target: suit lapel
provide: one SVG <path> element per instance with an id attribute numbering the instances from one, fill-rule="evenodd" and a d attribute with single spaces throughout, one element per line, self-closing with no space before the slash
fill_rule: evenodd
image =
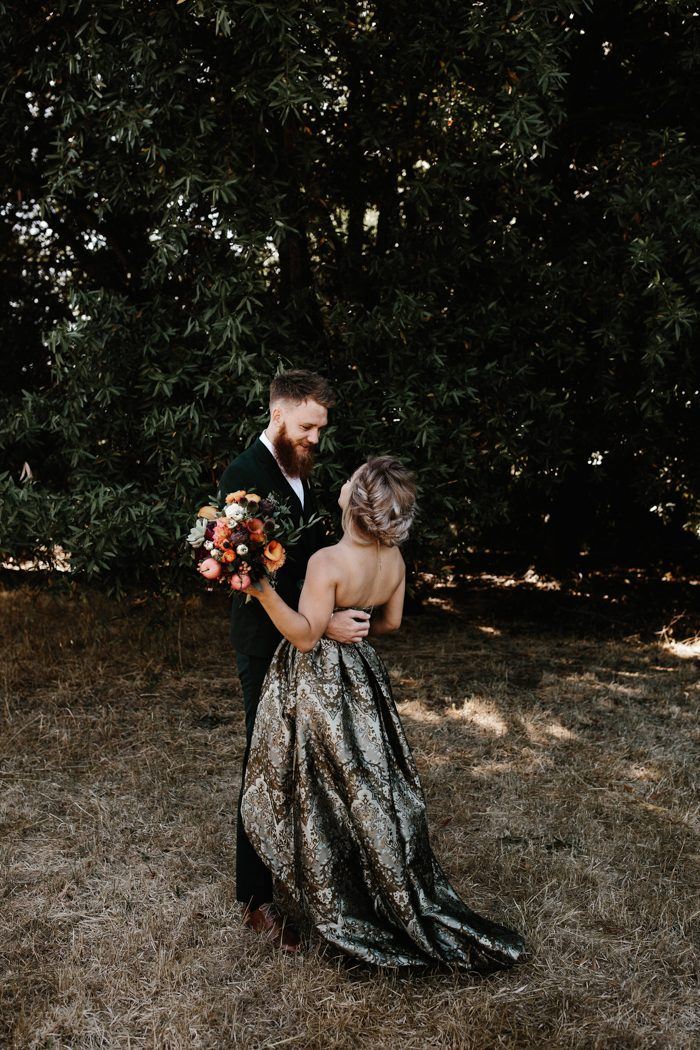
<path id="1" fill-rule="evenodd" d="M 316 504 L 313 491 L 307 481 L 302 481 L 302 483 L 304 494 L 304 501 L 303 516 L 305 521 L 309 519 L 316 510 Z"/>

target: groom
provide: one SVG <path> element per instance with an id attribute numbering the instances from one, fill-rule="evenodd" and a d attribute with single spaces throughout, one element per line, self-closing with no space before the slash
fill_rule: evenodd
<path id="1" fill-rule="evenodd" d="M 296 523 L 307 522 L 318 508 L 308 482 L 313 468 L 315 451 L 335 398 L 325 378 L 304 370 L 294 370 L 275 376 L 270 386 L 270 417 L 267 427 L 254 443 L 229 464 L 220 481 L 218 498 L 221 503 L 229 492 L 249 488 L 264 497 L 271 493 L 290 504 Z M 241 776 L 241 794 L 262 683 L 281 636 L 259 602 L 246 600 L 240 592 L 233 594 L 229 637 L 236 652 L 237 668 L 243 694 L 247 740 Z M 239 794 L 237 822 L 236 898 L 244 904 L 243 922 L 258 932 L 268 933 L 287 953 L 299 950 L 299 935 L 273 905 L 272 875 L 251 845 L 242 823 Z M 298 543 L 288 551 L 286 562 L 277 574 L 277 589 L 282 598 L 296 610 L 308 560 L 316 550 L 333 542 L 319 523 L 304 530 Z M 341 643 L 353 643 L 368 635 L 369 615 L 357 609 L 334 613 L 325 636 Z"/>

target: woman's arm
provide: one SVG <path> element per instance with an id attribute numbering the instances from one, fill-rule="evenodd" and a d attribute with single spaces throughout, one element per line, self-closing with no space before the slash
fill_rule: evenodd
<path id="1" fill-rule="evenodd" d="M 369 635 L 376 636 L 392 632 L 398 630 L 401 624 L 405 593 L 405 566 L 404 566 L 400 582 L 389 599 L 380 609 L 373 613 L 370 622 Z"/>
<path id="2" fill-rule="evenodd" d="M 323 635 L 334 609 L 336 584 L 335 560 L 325 547 L 318 551 L 309 559 L 303 589 L 300 597 L 298 613 L 287 605 L 266 579 L 250 586 L 248 593 L 259 601 L 281 634 L 296 648 L 303 652 L 309 652 Z"/>

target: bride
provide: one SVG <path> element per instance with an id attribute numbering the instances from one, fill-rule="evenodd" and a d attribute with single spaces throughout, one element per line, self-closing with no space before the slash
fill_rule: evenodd
<path id="1" fill-rule="evenodd" d="M 287 605 L 266 580 L 250 589 L 284 637 L 266 675 L 255 722 L 241 803 L 243 823 L 252 844 L 323 938 L 357 959 L 383 966 L 424 966 L 445 962 L 473 972 L 486 972 L 516 963 L 524 949 L 520 935 L 471 911 L 453 889 L 430 847 L 425 802 L 415 762 L 403 731 L 384 664 L 366 639 L 346 646 L 322 637 L 334 612 L 348 607 L 371 610 L 370 636 L 395 631 L 401 624 L 405 585 L 405 564 L 398 547 L 407 537 L 415 509 L 415 488 L 410 473 L 394 457 L 371 457 L 343 484 L 338 502 L 342 511 L 343 537 L 337 545 L 320 549 L 310 559 L 297 613 Z"/>

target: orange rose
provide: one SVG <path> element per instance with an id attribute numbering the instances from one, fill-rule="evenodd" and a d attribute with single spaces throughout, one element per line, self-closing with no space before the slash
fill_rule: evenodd
<path id="1" fill-rule="evenodd" d="M 205 505 L 199 509 L 197 516 L 202 517 L 206 519 L 211 521 L 216 520 L 218 515 L 218 511 L 213 507 L 209 505 Z"/>
<path id="2" fill-rule="evenodd" d="M 265 548 L 264 553 L 265 559 L 278 567 L 283 564 L 286 557 L 286 553 L 284 548 L 280 542 L 276 540 L 271 540 Z"/>
<path id="3" fill-rule="evenodd" d="M 225 502 L 228 504 L 239 501 L 246 496 L 246 490 L 238 490 L 235 492 L 229 493 L 226 497 Z"/>
<path id="4" fill-rule="evenodd" d="M 227 562 L 232 562 L 236 556 L 234 550 L 228 549 L 223 552 L 222 557 L 222 561 Z"/>
<path id="5" fill-rule="evenodd" d="M 223 545 L 225 541 L 228 541 L 231 535 L 231 530 L 222 522 L 218 522 L 214 529 L 213 536 L 213 541 L 215 546 L 220 547 Z"/>

